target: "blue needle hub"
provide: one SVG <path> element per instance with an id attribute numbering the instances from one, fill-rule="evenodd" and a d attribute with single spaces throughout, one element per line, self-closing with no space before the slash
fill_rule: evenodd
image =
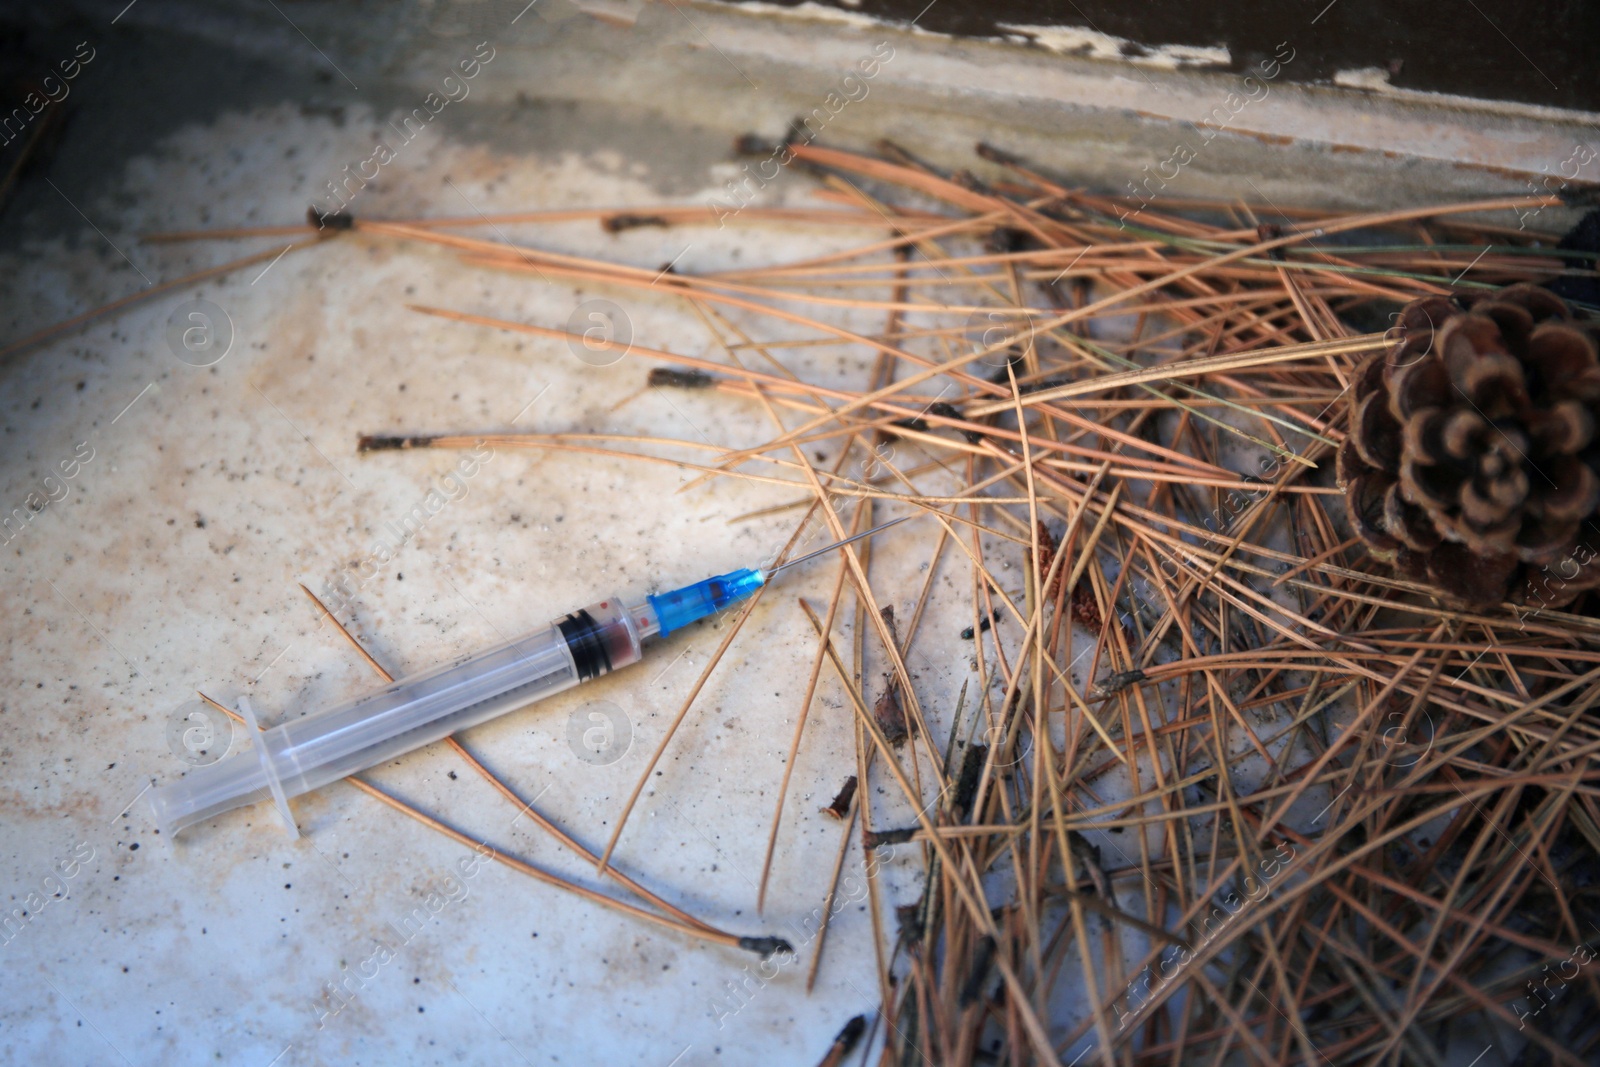
<path id="1" fill-rule="evenodd" d="M 765 584 L 765 578 L 759 570 L 742 568 L 679 589 L 647 598 L 658 617 L 661 635 L 665 636 L 688 625 L 752 596 Z"/>

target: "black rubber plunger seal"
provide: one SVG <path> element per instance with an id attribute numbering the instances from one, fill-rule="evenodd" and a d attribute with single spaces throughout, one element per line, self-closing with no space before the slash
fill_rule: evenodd
<path id="1" fill-rule="evenodd" d="M 599 625 L 587 610 L 580 610 L 561 619 L 557 625 L 566 641 L 574 661 L 580 681 L 586 681 L 612 671 L 612 663 L 604 636 Z"/>

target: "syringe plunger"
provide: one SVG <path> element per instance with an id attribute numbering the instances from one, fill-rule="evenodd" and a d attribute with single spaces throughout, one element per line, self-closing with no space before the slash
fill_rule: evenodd
<path id="1" fill-rule="evenodd" d="M 241 755 L 196 769 L 175 783 L 151 790 L 151 803 L 158 826 L 168 834 L 240 806 L 271 799 L 274 778 L 286 797 L 297 796 L 639 660 L 642 639 L 656 632 L 655 612 L 648 602 L 631 606 L 614 597 L 561 618 L 544 629 L 424 673 L 396 680 L 385 688 L 324 712 L 294 719 L 259 733 L 251 742 L 261 748 L 257 755 Z"/>

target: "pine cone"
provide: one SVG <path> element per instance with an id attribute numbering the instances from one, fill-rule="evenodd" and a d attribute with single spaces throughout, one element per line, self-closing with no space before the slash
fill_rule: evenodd
<path id="1" fill-rule="evenodd" d="M 1560 607 L 1600 584 L 1600 525 L 1595 513 L 1600 504 L 1600 356 L 1597 325 L 1542 288 L 1519 284 L 1484 297 L 1431 297 L 1412 302 L 1401 312 L 1401 340 L 1364 363 L 1353 386 L 1348 434 L 1338 454 L 1338 481 L 1344 492 L 1351 523 L 1372 552 L 1415 580 L 1432 584 L 1447 600 L 1475 608 L 1504 602 Z"/>

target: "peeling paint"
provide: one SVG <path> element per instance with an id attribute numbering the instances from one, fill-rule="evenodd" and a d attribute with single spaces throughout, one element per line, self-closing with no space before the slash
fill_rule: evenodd
<path id="1" fill-rule="evenodd" d="M 1230 67 L 1232 54 L 1223 46 L 1157 45 L 1144 45 L 1125 38 L 1071 26 L 1022 25 L 1001 23 L 1000 27 L 1006 31 L 1024 36 L 1034 44 L 1055 53 L 1095 59 L 1115 60 L 1164 69 Z"/>

